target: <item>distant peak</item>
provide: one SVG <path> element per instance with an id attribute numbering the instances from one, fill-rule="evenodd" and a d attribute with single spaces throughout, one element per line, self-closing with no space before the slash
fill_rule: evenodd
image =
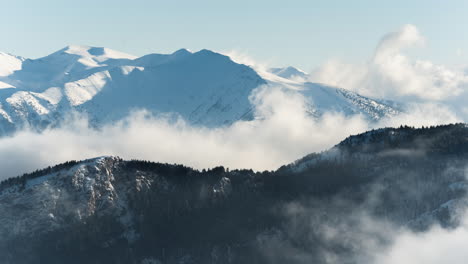
<path id="1" fill-rule="evenodd" d="M 281 77 L 284 78 L 288 79 L 298 77 L 305 78 L 308 74 L 305 72 L 299 69 L 292 66 L 286 66 L 288 67 L 280 68 L 271 68 L 268 70 L 269 72 Z"/>
<path id="2" fill-rule="evenodd" d="M 120 157 L 112 155 L 105 155 L 103 156 L 102 156 L 91 158 L 84 160 L 83 160 L 78 163 L 96 163 L 105 161 L 114 160 L 119 160 L 120 158 Z"/>
<path id="3" fill-rule="evenodd" d="M 205 49 L 203 49 L 199 51 L 196 53 L 203 54 L 219 54 L 211 50 Z"/>
<path id="4" fill-rule="evenodd" d="M 305 74 L 307 74 L 306 72 L 302 70 L 292 66 L 288 66 L 286 67 L 272 68 L 271 67 L 269 71 L 273 73 L 284 72 L 297 72 Z"/>
<path id="5" fill-rule="evenodd" d="M 173 55 L 184 55 L 191 54 L 193 53 L 189 50 L 184 48 L 182 48 L 178 50 L 173 53 Z"/>
<path id="6" fill-rule="evenodd" d="M 213 57 L 226 58 L 232 61 L 230 57 L 220 53 L 207 49 L 203 49 L 199 51 L 193 54 L 195 54 L 202 55 L 208 57 Z"/>
<path id="7" fill-rule="evenodd" d="M 85 52 L 91 48 L 89 46 L 81 45 L 69 45 L 56 52 L 59 53 L 68 53 L 73 54 L 77 52 Z"/>
<path id="8" fill-rule="evenodd" d="M 287 70 L 288 70 L 300 72 L 306 74 L 307 74 L 306 72 L 298 68 L 291 66 L 289 66 L 284 69 Z"/>
<path id="9" fill-rule="evenodd" d="M 68 45 L 63 49 L 68 50 L 86 50 L 92 47 L 85 45 L 70 44 L 72 45 Z"/>
<path id="10" fill-rule="evenodd" d="M 78 45 L 72 44 L 74 45 L 69 45 L 62 49 L 52 54 L 61 54 L 65 53 L 69 54 L 76 55 L 83 57 L 104 57 L 103 59 L 107 58 L 112 59 L 134 59 L 137 57 L 132 55 L 118 51 L 103 47 L 96 47 L 84 45 Z"/>

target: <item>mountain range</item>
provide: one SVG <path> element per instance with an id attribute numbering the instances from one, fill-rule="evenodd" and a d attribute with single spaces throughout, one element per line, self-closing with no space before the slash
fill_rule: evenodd
<path id="1" fill-rule="evenodd" d="M 308 74 L 293 67 L 277 68 L 262 70 L 237 63 L 227 56 L 208 50 L 193 52 L 183 49 L 170 54 L 151 54 L 139 57 L 104 48 L 73 45 L 65 48 L 39 59 L 29 59 L 0 52 L 0 135 L 7 135 L 25 127 L 41 130 L 50 126 L 59 126 L 72 112 L 79 112 L 87 115 L 92 125 L 98 127 L 123 118 L 133 110 L 144 109 L 156 115 L 160 114 L 182 118 L 192 125 L 217 127 L 231 124 L 239 120 L 252 120 L 256 118 L 255 106 L 249 98 L 256 89 L 263 86 L 268 89 L 279 88 L 290 93 L 297 93 L 305 98 L 309 114 L 318 118 L 325 112 L 334 112 L 350 115 L 359 114 L 372 121 L 393 116 L 405 110 L 401 104 L 390 101 L 368 98 L 344 89 L 308 82 Z"/>

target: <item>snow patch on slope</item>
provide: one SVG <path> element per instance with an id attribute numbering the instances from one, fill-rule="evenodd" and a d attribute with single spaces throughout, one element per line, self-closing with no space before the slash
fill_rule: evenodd
<path id="1" fill-rule="evenodd" d="M 44 115 L 49 113 L 49 109 L 48 109 L 42 105 L 39 101 L 33 94 L 29 92 L 22 91 L 14 94 L 10 97 L 5 100 L 18 111 L 15 113 L 21 116 L 26 117 L 26 113 L 22 113 L 20 110 L 24 108 L 29 108 L 35 111 L 33 112 L 42 115 Z"/>
<path id="2" fill-rule="evenodd" d="M 62 98 L 62 93 L 59 87 L 52 87 L 41 93 L 36 93 L 32 92 L 32 94 L 41 99 L 45 100 L 54 105 L 57 105 L 60 101 Z"/>
<path id="3" fill-rule="evenodd" d="M 87 78 L 79 80 L 74 82 L 66 83 L 64 87 L 65 93 L 71 105 L 74 106 L 80 105 L 87 101 L 91 100 L 107 83 L 107 82 L 111 80 L 111 77 L 108 71 L 99 72 L 92 75 Z"/>
<path id="4" fill-rule="evenodd" d="M 5 77 L 13 73 L 13 72 L 21 69 L 22 63 L 24 60 L 23 58 L 6 53 L 0 52 L 0 77 Z"/>

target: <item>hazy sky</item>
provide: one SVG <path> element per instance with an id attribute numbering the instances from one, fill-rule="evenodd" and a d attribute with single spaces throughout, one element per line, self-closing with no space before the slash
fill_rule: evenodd
<path id="1" fill-rule="evenodd" d="M 338 58 L 353 62 L 361 61 L 371 56 L 378 41 L 384 34 L 396 30 L 405 24 L 414 24 L 428 40 L 425 47 L 412 53 L 416 56 L 446 64 L 465 64 L 468 60 L 468 34 L 466 34 L 468 1 L 464 0 L 441 1 L 437 0 L 396 0 L 390 1 L 356 0 L 352 1 L 322 0 L 257 1 L 251 0 L 210 1 L 204 0 L 192 1 L 170 0 L 161 1 L 149 0 L 82 0 L 78 1 L 60 0 L 0 0 L 1 11 L 0 20 L 0 50 L 18 55 L 33 58 L 44 56 L 69 44 L 78 44 L 108 47 L 136 55 L 151 53 L 168 53 L 181 48 L 187 48 L 195 51 L 204 48 L 220 51 L 235 50 L 246 53 L 255 59 L 268 62 L 275 65 L 295 65 L 309 71 L 327 59 Z"/>

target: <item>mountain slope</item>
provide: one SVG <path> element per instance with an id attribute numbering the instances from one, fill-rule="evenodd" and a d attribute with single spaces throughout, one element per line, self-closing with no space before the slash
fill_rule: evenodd
<path id="1" fill-rule="evenodd" d="M 325 263 L 331 255 L 338 263 L 362 263 L 363 257 L 372 258 L 361 233 L 370 231 L 356 224 L 357 211 L 378 220 L 422 232 L 435 222 L 447 228 L 458 225 L 457 211 L 465 202 L 467 181 L 465 171 L 468 154 L 468 126 L 461 124 L 422 129 L 402 128 L 376 130 L 348 138 L 328 152 L 310 155 L 275 172 L 231 171 L 219 167 L 206 171 L 199 171 L 179 165 L 162 164 L 143 161 L 127 161 L 114 157 L 103 157 L 79 162 L 73 161 L 5 181 L 0 184 L 0 262 L 5 263 L 92 263 Z M 389 237 L 383 229 L 381 233 L 373 231 L 372 236 L 384 246 Z"/>
<path id="2" fill-rule="evenodd" d="M 160 113 L 167 113 L 176 112 L 193 124 L 201 124 L 211 126 L 217 126 L 230 123 L 251 114 L 251 106 L 248 98 L 253 89 L 265 83 L 253 70 L 245 66 L 234 63 L 227 57 L 205 50 L 196 53 L 182 55 L 174 54 L 170 57 L 175 57 L 160 64 L 159 60 L 149 60 L 137 65 L 146 65 L 143 70 L 135 69 L 127 75 L 114 71 L 109 72 L 113 81 L 103 88 L 101 93 L 79 107 L 90 113 L 107 112 L 112 113 L 111 119 L 116 119 L 126 114 L 131 107 L 137 107 L 147 109 L 153 109 Z"/>
<path id="3" fill-rule="evenodd" d="M 315 116 L 320 116 L 327 112 L 342 113 L 348 116 L 357 115 L 361 115 L 372 121 L 377 121 L 383 118 L 390 118 L 403 112 L 404 107 L 394 102 L 382 100 L 376 100 L 365 97 L 341 88 L 337 88 L 315 83 L 304 83 L 302 93 L 307 98 L 313 99 L 309 103 L 311 113 Z"/>

